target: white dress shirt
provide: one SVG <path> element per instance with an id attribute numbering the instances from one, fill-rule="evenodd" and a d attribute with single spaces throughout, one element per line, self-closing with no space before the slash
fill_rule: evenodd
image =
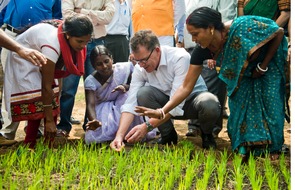
<path id="1" fill-rule="evenodd" d="M 146 72 L 146 70 L 138 65 L 135 66 L 132 76 L 128 97 L 124 104 L 121 108 L 121 112 L 127 112 L 135 114 L 134 109 L 137 104 L 137 93 L 140 88 L 146 85 L 152 86 L 160 90 L 164 93 L 170 97 L 172 97 L 176 91 L 183 82 L 185 78 L 189 68 L 190 64 L 190 55 L 185 49 L 167 46 L 161 46 L 161 57 L 159 65 L 157 69 L 150 73 Z M 207 91 L 207 88 L 204 81 L 201 75 L 195 85 L 193 92 L 191 94 L 196 92 Z M 184 100 L 182 103 L 169 112 L 173 116 L 182 116 L 183 112 L 182 108 L 184 104 Z M 188 95 L 187 99 L 191 97 Z"/>

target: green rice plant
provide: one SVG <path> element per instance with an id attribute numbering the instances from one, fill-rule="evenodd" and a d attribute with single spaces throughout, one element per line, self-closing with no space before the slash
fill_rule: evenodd
<path id="1" fill-rule="evenodd" d="M 42 190 L 43 189 L 47 187 L 45 184 L 42 184 L 43 180 L 42 181 L 43 172 L 42 170 L 38 170 L 35 174 L 32 175 L 34 176 L 32 181 L 30 185 L 29 184 L 29 189 L 37 189 L 43 186 Z"/>
<path id="2" fill-rule="evenodd" d="M 76 171 L 72 168 L 68 168 L 70 169 L 67 171 L 65 176 L 64 177 L 64 181 L 63 186 L 62 184 L 63 189 L 67 189 L 74 184 L 77 184 L 76 179 L 77 179 L 76 175 Z M 74 165 L 73 167 L 75 167 Z"/>
<path id="3" fill-rule="evenodd" d="M 180 180 L 179 185 L 179 189 L 189 189 L 192 187 L 194 178 L 195 178 L 196 168 L 197 164 L 191 160 L 191 158 L 195 148 L 192 142 L 188 141 L 181 141 L 180 146 L 181 144 L 184 157 L 183 155 L 184 161 L 183 159 L 182 163 L 188 163 L 186 164 L 185 164 L 183 174 L 185 171 L 185 173 Z"/>
<path id="4" fill-rule="evenodd" d="M 191 163 L 193 162 L 189 162 L 186 166 L 186 169 L 185 174 L 181 180 L 179 184 L 179 190 L 183 190 L 190 189 L 192 185 L 193 180 L 195 175 L 195 168 L 193 164 Z"/>
<path id="5" fill-rule="evenodd" d="M 58 160 L 59 166 L 59 172 L 62 173 L 66 172 L 68 170 L 69 166 L 69 165 L 70 160 L 68 159 L 72 157 L 70 156 L 65 154 L 65 152 L 69 153 L 70 155 L 71 150 L 68 144 L 67 144 L 63 147 L 64 151 L 59 151 L 59 162 Z"/>
<path id="6" fill-rule="evenodd" d="M 111 150 L 107 144 L 86 146 L 82 139 L 74 144 L 67 144 L 56 149 L 49 148 L 41 143 L 37 145 L 35 151 L 30 151 L 26 146 L 19 146 L 17 151 L 9 151 L 4 154 L 0 155 L 0 189 L 28 189 L 32 190 L 36 189 L 40 190 L 47 189 L 106 189 L 110 190 L 115 189 L 138 189 L 142 190 L 157 189 L 178 189 L 182 190 L 191 189 L 241 189 L 252 184 L 252 189 L 263 189 L 268 182 L 269 189 L 286 189 L 286 183 L 289 189 L 291 181 L 290 176 L 290 171 L 283 157 L 280 157 L 279 167 L 280 171 L 276 171 L 275 168 L 271 167 L 271 163 L 260 163 L 251 158 L 248 165 L 241 165 L 241 160 L 239 157 L 234 159 L 232 165 L 227 165 L 228 156 L 225 150 L 222 154 L 217 150 L 213 151 L 195 150 L 195 147 L 189 142 L 183 142 L 176 146 L 169 147 L 157 146 L 153 147 L 137 144 L 130 148 L 126 148 L 123 152 L 118 153 Z M 259 170 L 264 170 L 265 167 L 265 177 L 258 176 Z M 287 182 L 278 184 L 278 175 Z M 209 178 L 214 179 L 216 184 L 209 181 Z M 243 181 L 247 170 L 247 180 Z M 269 181 L 276 181 L 272 186 Z M 230 180 L 229 183 L 225 183 L 225 179 Z"/>
<path id="7" fill-rule="evenodd" d="M 51 176 L 54 172 L 55 167 L 58 163 L 57 162 L 56 156 L 55 156 L 53 151 L 49 150 L 47 152 L 48 155 L 46 159 L 45 158 L 44 167 L 44 174 L 43 179 L 44 185 L 45 187 L 49 187 L 51 182 L 50 176 L 51 178 Z"/>
<path id="8" fill-rule="evenodd" d="M 264 181 L 264 177 L 262 176 L 257 172 L 256 161 L 253 155 L 251 153 L 248 161 L 249 164 L 247 165 L 249 166 L 248 169 L 248 176 L 253 189 L 261 189 L 263 181 Z"/>
<path id="9" fill-rule="evenodd" d="M 235 185 L 235 189 L 238 190 L 242 190 L 243 186 L 244 170 L 244 168 L 242 162 L 242 158 L 237 154 L 234 155 L 233 164 L 234 169 Z"/>
<path id="10" fill-rule="evenodd" d="M 195 168 L 198 168 L 202 162 L 203 163 L 205 161 L 205 157 L 204 152 L 196 151 L 196 152 L 192 160 L 193 163 Z"/>
<path id="11" fill-rule="evenodd" d="M 168 178 L 165 183 L 165 189 L 172 189 L 178 181 L 181 175 L 182 169 L 182 160 L 180 159 L 174 158 L 174 160 L 172 160 L 173 166 L 174 166 L 172 171 L 168 166 L 167 171 L 171 176 L 174 176 L 169 178 Z"/>
<path id="12" fill-rule="evenodd" d="M 107 174 L 113 166 L 112 159 L 113 161 L 114 154 L 113 156 L 111 150 L 106 150 L 103 155 L 104 157 L 103 161 L 102 159 L 103 163 L 103 169 L 105 170 L 105 174 Z"/>
<path id="13" fill-rule="evenodd" d="M 19 189 L 16 182 L 11 179 L 9 186 L 9 189 L 12 190 L 18 190 Z"/>
<path id="14" fill-rule="evenodd" d="M 174 187 L 178 182 L 180 179 L 181 181 L 181 176 L 183 172 L 183 168 L 182 166 L 183 164 L 188 162 L 187 158 L 188 158 L 184 153 L 183 149 L 172 148 L 166 147 L 165 150 L 167 154 L 163 161 L 162 167 L 166 169 L 165 170 L 162 175 L 165 175 L 169 177 L 163 178 L 163 179 L 165 182 L 164 189 L 170 189 Z M 169 164 L 164 164 L 167 163 L 167 161 L 171 163 Z"/>
<path id="15" fill-rule="evenodd" d="M 215 168 L 215 156 L 212 149 L 211 149 L 208 154 L 207 156 L 206 154 L 205 166 L 203 174 L 203 178 L 197 180 L 197 188 L 201 190 L 206 190 L 207 188 L 208 182 L 210 177 L 212 173 Z"/>
<path id="16" fill-rule="evenodd" d="M 3 189 L 3 179 L 2 179 L 2 174 L 0 175 L 0 190 L 2 190 Z M 2 173 L 2 172 L 1 172 Z"/>
<path id="17" fill-rule="evenodd" d="M 129 162 L 126 158 L 123 153 L 120 152 L 118 157 L 116 159 L 117 164 L 116 165 L 116 178 L 122 178 L 124 176 L 124 172 L 127 165 L 127 162 Z"/>
<path id="18" fill-rule="evenodd" d="M 220 161 L 218 163 L 216 169 L 217 167 L 217 177 L 215 179 L 216 189 L 222 190 L 223 188 L 224 182 L 228 174 L 227 168 L 225 167 L 227 167 L 228 155 L 226 150 L 225 149 L 221 155 Z"/>
<path id="19" fill-rule="evenodd" d="M 2 185 L 1 184 L 7 183 L 7 182 L 11 177 L 11 173 L 7 171 L 7 168 L 9 168 L 13 167 L 13 163 L 15 162 L 15 158 L 9 159 L 14 156 L 11 155 L 16 155 L 16 153 L 9 152 L 7 155 L 8 156 L 2 155 L 0 158 L 0 171 L 1 172 L 0 179 L 1 177 L 0 181 L 1 182 L 0 184 L 0 188 L 2 188 Z"/>
<path id="20" fill-rule="evenodd" d="M 265 171 L 265 175 L 268 185 L 270 189 L 271 190 L 277 190 L 278 188 L 279 181 L 278 174 L 272 166 L 271 163 L 270 158 L 268 153 L 266 156 L 266 158 L 264 162 Z"/>
<path id="21" fill-rule="evenodd" d="M 287 183 L 288 187 L 288 190 L 292 189 L 291 188 L 291 178 L 290 169 L 289 171 L 286 165 L 285 155 L 283 154 L 281 154 L 280 158 L 279 162 L 280 160 L 280 170 L 283 175 L 284 178 L 286 183 Z"/>
<path id="22" fill-rule="evenodd" d="M 18 151 L 18 155 L 19 154 L 17 162 L 18 163 L 17 168 L 18 166 L 18 171 L 22 173 L 24 173 L 28 171 L 29 170 L 28 165 L 29 167 L 27 160 L 29 156 L 29 154 L 33 153 L 26 147 L 22 147 L 22 145 Z"/>
<path id="23" fill-rule="evenodd" d="M 0 170 L 7 168 L 13 167 L 14 166 L 13 163 L 16 162 L 17 158 L 18 160 L 18 156 L 17 151 L 13 151 L 15 152 L 8 152 L 6 156 L 2 155 L 0 158 Z"/>
<path id="24" fill-rule="evenodd" d="M 137 170 L 133 172 L 135 173 L 139 173 L 138 168 L 141 168 L 143 166 L 144 169 L 140 175 L 139 181 L 140 181 L 141 186 L 143 186 L 145 190 L 147 187 L 147 189 L 151 189 L 152 186 L 154 181 L 154 163 L 147 162 L 143 162 L 144 164 L 142 166 L 138 165 L 136 169 Z"/>
<path id="25" fill-rule="evenodd" d="M 195 179 L 197 182 L 198 177 L 197 177 L 199 174 L 199 168 L 201 165 L 205 160 L 204 152 L 200 151 L 196 151 L 191 162 L 195 170 L 194 178 L 197 178 Z M 196 186 L 197 188 L 197 185 Z"/>

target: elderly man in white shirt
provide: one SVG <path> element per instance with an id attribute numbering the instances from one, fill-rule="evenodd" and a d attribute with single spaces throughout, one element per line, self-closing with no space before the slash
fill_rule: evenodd
<path id="1" fill-rule="evenodd" d="M 159 108 L 164 106 L 174 94 L 183 81 L 188 71 L 190 63 L 190 55 L 184 49 L 166 46 L 160 46 L 159 40 L 151 30 L 139 30 L 131 40 L 131 48 L 134 56 L 134 60 L 137 64 L 133 73 L 129 91 L 129 95 L 125 103 L 121 108 L 122 115 L 121 116 L 118 130 L 115 138 L 111 144 L 112 149 L 119 151 L 124 147 L 124 140 L 130 143 L 139 142 L 146 134 L 149 131 L 156 127 L 160 130 L 161 136 L 157 143 L 160 144 L 177 144 L 177 134 L 174 127 L 172 118 L 181 119 L 198 118 L 204 132 L 210 135 L 214 125 L 220 113 L 220 105 L 216 96 L 208 92 L 204 81 L 201 76 L 196 83 L 194 89 L 187 99 L 172 110 L 165 116 L 163 114 L 161 119 L 166 118 L 162 121 L 152 118 L 141 124 L 136 126 L 128 132 L 128 129 L 136 114 L 134 110 L 137 105 L 154 109 Z M 206 142 L 208 146 L 215 148 L 216 144 L 213 137 L 213 142 Z M 210 148 L 205 146 L 203 140 L 203 148 Z"/>

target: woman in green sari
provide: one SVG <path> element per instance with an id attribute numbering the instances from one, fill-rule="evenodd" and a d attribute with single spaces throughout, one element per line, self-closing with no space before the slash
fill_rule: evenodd
<path id="1" fill-rule="evenodd" d="M 257 16 L 246 16 L 235 19 L 232 23 L 228 23 L 224 25 L 221 21 L 221 14 L 214 10 L 206 7 L 202 7 L 197 9 L 188 17 L 186 22 L 188 31 L 192 36 L 192 40 L 198 44 L 192 53 L 191 64 L 185 80 L 168 103 L 163 107 L 163 111 L 167 113 L 186 98 L 189 94 L 202 69 L 202 64 L 205 59 L 210 69 L 221 67 L 219 76 L 227 85 L 230 114 L 228 121 L 228 133 L 231 140 L 232 149 L 238 152 L 246 159 L 251 151 L 257 155 L 262 153 L 269 152 L 275 155 L 281 150 L 284 140 L 283 132 L 284 124 L 284 107 L 285 85 L 284 66 L 286 61 L 287 49 L 287 42 L 284 36 L 283 29 L 270 19 Z M 153 110 L 142 107 L 137 107 L 136 111 L 142 115 L 158 118 L 160 114 L 157 110 Z"/>
<path id="2" fill-rule="evenodd" d="M 223 47 L 223 52 L 218 56 L 218 60 L 222 64 L 219 76 L 227 85 L 231 115 L 228 121 L 228 131 L 231 141 L 233 150 L 238 150 L 241 154 L 245 155 L 251 150 L 258 154 L 263 153 L 265 149 L 271 153 L 275 154 L 281 150 L 284 140 L 283 134 L 284 122 L 284 108 L 285 86 L 284 65 L 285 67 L 287 52 L 287 42 L 283 35 L 283 31 L 274 21 L 262 17 L 252 16 L 238 18 L 233 22 L 228 33 L 228 38 Z"/>
<path id="3" fill-rule="evenodd" d="M 286 26 L 290 17 L 290 13 L 291 5 L 290 0 L 268 0 L 264 1 L 260 0 L 238 0 L 238 16 L 248 15 L 252 15 L 261 16 L 272 19 L 272 20 L 276 21 L 277 24 L 282 27 Z"/>

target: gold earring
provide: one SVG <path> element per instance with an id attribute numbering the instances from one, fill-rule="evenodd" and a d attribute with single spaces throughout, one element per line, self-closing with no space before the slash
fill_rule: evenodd
<path id="1" fill-rule="evenodd" d="M 214 30 L 212 28 L 211 30 L 211 35 L 215 34 L 214 33 Z"/>
<path id="2" fill-rule="evenodd" d="M 66 39 L 69 39 L 69 36 L 67 34 Z"/>

